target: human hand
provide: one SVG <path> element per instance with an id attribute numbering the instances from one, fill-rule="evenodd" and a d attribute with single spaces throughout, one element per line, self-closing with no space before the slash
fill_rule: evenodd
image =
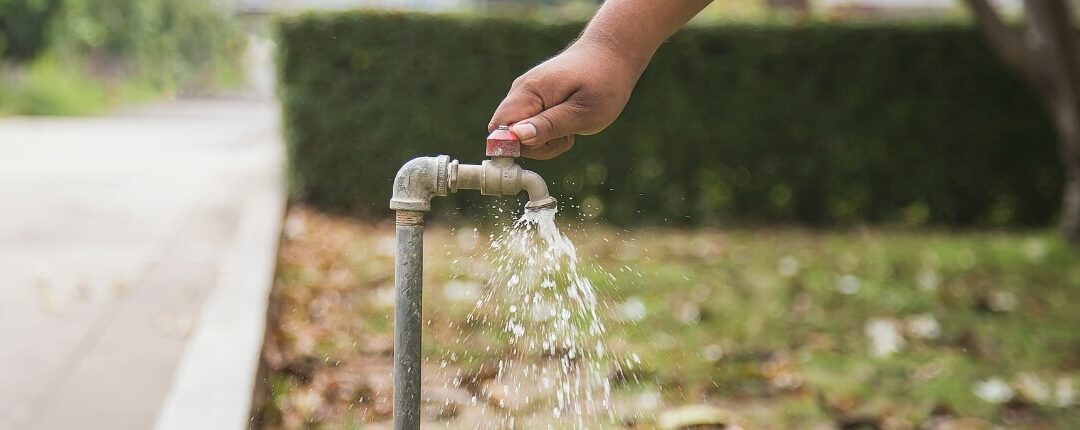
<path id="1" fill-rule="evenodd" d="M 522 156 L 544 160 L 553 158 L 572 148 L 576 134 L 589 135 L 602 131 L 615 120 L 624 108 L 644 66 L 636 64 L 602 43 L 579 40 L 561 53 L 526 72 L 514 81 L 508 94 L 495 111 L 488 125 L 489 132 L 501 125 L 511 125 L 510 129 L 522 141 Z"/>

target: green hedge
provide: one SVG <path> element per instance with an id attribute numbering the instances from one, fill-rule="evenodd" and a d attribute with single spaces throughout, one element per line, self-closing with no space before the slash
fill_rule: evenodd
<path id="1" fill-rule="evenodd" d="M 1052 129 L 1042 108 L 1023 84 L 1004 70 L 971 28 L 962 26 L 836 25 L 815 24 L 803 26 L 719 26 L 683 30 L 661 48 L 618 122 L 599 135 L 582 137 L 575 149 L 554 161 L 522 163 L 546 177 L 567 207 L 623 224 L 786 222 L 826 225 L 871 222 L 964 225 L 1045 225 L 1056 212 L 1062 182 Z M 486 122 L 513 78 L 558 50 L 574 38 L 582 24 L 552 25 L 503 19 L 413 14 L 352 12 L 292 17 L 279 23 L 280 75 L 293 196 L 324 207 L 364 216 L 386 216 L 391 180 L 398 166 L 415 155 L 446 153 L 470 163 L 482 158 Z M 472 192 L 438 205 L 441 209 L 478 215 L 489 210 Z"/>
<path id="2" fill-rule="evenodd" d="M 52 43 L 62 55 L 107 59 L 114 63 L 125 65 L 128 73 L 149 80 L 165 89 L 174 89 L 194 84 L 212 85 L 221 73 L 231 73 L 239 67 L 246 42 L 246 35 L 227 5 L 218 0 L 63 0 L 57 19 L 53 24 Z"/>
<path id="3" fill-rule="evenodd" d="M 24 61 L 32 58 L 46 47 L 49 24 L 59 5 L 59 0 L 0 0 L 0 59 L 16 61 Z"/>
<path id="4" fill-rule="evenodd" d="M 0 115 L 80 115 L 97 113 L 121 103 L 181 92 L 203 93 L 216 88 L 234 86 L 242 81 L 242 63 L 247 37 L 229 5 L 217 0 L 0 0 Z"/>

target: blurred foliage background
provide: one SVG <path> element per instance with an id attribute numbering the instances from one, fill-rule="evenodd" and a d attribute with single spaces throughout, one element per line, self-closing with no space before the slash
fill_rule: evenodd
<path id="1" fill-rule="evenodd" d="M 620 119 L 601 135 L 581 137 L 576 148 L 556 160 L 521 163 L 545 176 L 560 201 L 559 226 L 573 241 L 599 294 L 619 347 L 640 353 L 645 366 L 630 374 L 612 371 L 620 428 L 699 428 L 664 424 L 680 405 L 702 403 L 748 418 L 745 428 L 902 429 L 1076 428 L 1080 420 L 1077 396 L 1077 314 L 1069 306 L 1080 282 L 1076 250 L 1046 233 L 1014 230 L 1047 226 L 1057 211 L 1062 182 L 1053 129 L 1030 89 L 1007 71 L 955 7 L 925 15 L 914 8 L 887 15 L 857 5 L 815 9 L 798 0 L 718 1 L 661 48 Z M 391 420 L 389 398 L 392 334 L 394 240 L 387 203 L 394 171 L 416 155 L 449 154 L 466 162 L 479 162 L 488 118 L 516 76 L 556 52 L 574 38 L 597 2 L 552 0 L 539 5 L 481 1 L 487 17 L 361 12 L 294 16 L 279 25 L 279 75 L 294 205 L 286 219 L 264 358 L 270 381 L 254 421 L 266 429 L 320 426 L 339 428 Z M 490 288 L 489 240 L 519 211 L 521 205 L 468 192 L 433 201 L 439 215 L 427 230 L 430 258 L 425 261 L 425 357 L 460 380 L 429 379 L 428 422 L 469 429 L 485 404 L 511 409 L 524 429 L 550 427 L 542 408 L 510 406 L 482 373 L 516 352 L 486 342 L 465 315 L 477 292 Z M 476 362 L 448 360 L 481 350 Z M 937 228 L 945 225 L 971 229 L 960 233 Z M 467 392 L 459 404 L 449 387 Z"/>
<path id="2" fill-rule="evenodd" d="M 238 82 L 242 74 L 241 65 L 246 39 L 239 23 L 228 15 L 226 9 L 208 0 L 0 0 L 0 114 L 79 114 L 92 113 L 126 100 L 134 100 L 182 91 L 194 92 Z"/>
<path id="3" fill-rule="evenodd" d="M 787 23 L 811 21 L 826 22 L 856 21 L 893 22 L 958 22 L 967 20 L 970 16 L 961 2 L 950 2 L 946 0 L 903 0 L 899 1 L 879 0 L 730 0 L 712 2 L 691 21 L 691 25 L 719 23 Z M 511 16 L 550 21 L 585 20 L 599 7 L 601 0 L 474 0 L 471 7 L 488 15 Z M 1005 6 L 1013 4 L 1006 0 Z"/>
<path id="4" fill-rule="evenodd" d="M 544 175 L 567 211 L 622 224 L 717 224 L 782 222 L 815 225 L 845 225 L 863 222 L 909 225 L 1047 226 L 1057 212 L 1062 181 L 1053 130 L 1028 88 L 1008 73 L 968 25 L 871 23 L 742 24 L 702 25 L 682 31 L 663 46 L 642 79 L 621 119 L 602 134 L 581 137 L 572 153 L 552 161 L 524 164 Z M 582 23 L 556 24 L 511 19 L 412 14 L 353 12 L 293 17 L 280 24 L 280 78 L 294 196 L 329 209 L 364 216 L 385 216 L 394 170 L 417 154 L 449 154 L 466 162 L 479 162 L 487 121 L 514 77 L 572 41 Z M 483 196 L 464 193 L 435 203 L 446 213 L 482 216 L 486 209 Z"/>

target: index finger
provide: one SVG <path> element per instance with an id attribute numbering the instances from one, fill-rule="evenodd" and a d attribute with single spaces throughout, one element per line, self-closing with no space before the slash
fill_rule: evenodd
<path id="1" fill-rule="evenodd" d="M 488 125 L 488 132 L 492 131 L 500 125 L 509 125 L 519 121 L 533 117 L 543 111 L 543 103 L 541 99 L 533 93 L 516 88 L 512 88 L 508 94 L 496 109 Z"/>

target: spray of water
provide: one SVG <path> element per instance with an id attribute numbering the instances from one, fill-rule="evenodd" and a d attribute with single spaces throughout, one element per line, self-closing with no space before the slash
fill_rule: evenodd
<path id="1" fill-rule="evenodd" d="M 486 404 L 492 411 L 476 427 L 495 429 L 520 428 L 568 428 L 585 429 L 602 427 L 616 420 L 612 398 L 612 375 L 623 374 L 639 361 L 636 355 L 620 356 L 609 349 L 606 340 L 607 329 L 602 318 L 603 303 L 599 300 L 592 281 L 584 274 L 574 244 L 555 226 L 555 209 L 529 211 L 493 239 L 490 248 L 484 255 L 490 265 L 486 286 L 465 323 L 486 333 L 496 351 L 490 345 L 480 352 L 494 357 L 488 377 L 472 380 L 483 388 L 474 388 L 473 402 Z M 459 342 L 476 341 L 476 334 L 462 338 Z M 453 381 L 457 384 L 470 384 L 459 375 Z"/>

